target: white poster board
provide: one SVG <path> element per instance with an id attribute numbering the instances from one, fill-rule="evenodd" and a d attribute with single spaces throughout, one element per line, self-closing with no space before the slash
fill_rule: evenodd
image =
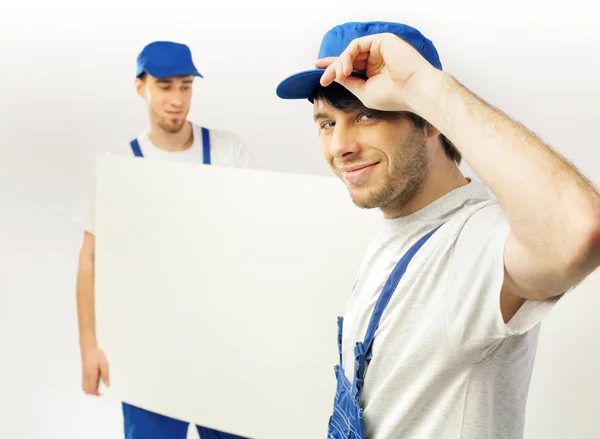
<path id="1" fill-rule="evenodd" d="M 342 314 L 365 250 L 378 230 L 382 215 L 377 210 L 360 210 L 352 202 L 343 184 L 335 178 L 300 175 L 138 159 L 133 157 L 106 156 L 99 159 L 96 216 L 96 314 L 98 339 L 110 362 L 111 387 L 105 391 L 107 395 L 144 408 L 201 425 L 252 438 L 279 439 L 325 437 L 335 390 L 334 366 L 338 360 L 336 337 L 336 317 Z"/>

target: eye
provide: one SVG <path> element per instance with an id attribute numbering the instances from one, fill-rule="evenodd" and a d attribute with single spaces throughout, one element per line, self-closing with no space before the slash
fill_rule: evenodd
<path id="1" fill-rule="evenodd" d="M 371 120 L 375 117 L 372 114 L 368 113 L 361 113 L 363 114 L 359 115 L 359 120 Z"/>

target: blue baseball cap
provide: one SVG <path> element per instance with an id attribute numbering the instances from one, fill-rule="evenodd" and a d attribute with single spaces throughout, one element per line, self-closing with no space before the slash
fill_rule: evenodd
<path id="1" fill-rule="evenodd" d="M 329 57 L 338 57 L 354 39 L 378 33 L 391 33 L 403 39 L 421 53 L 425 59 L 441 71 L 442 67 L 437 50 L 431 41 L 414 28 L 404 24 L 389 22 L 376 21 L 372 22 L 350 22 L 336 26 L 328 31 L 323 37 L 318 55 L 318 59 Z M 312 91 L 320 82 L 320 78 L 326 69 L 311 69 L 294 74 L 286 78 L 277 86 L 276 93 L 281 99 L 307 99 L 312 102 Z M 365 75 L 354 71 L 351 75 L 365 79 Z"/>
<path id="2" fill-rule="evenodd" d="M 136 78 L 145 72 L 154 77 L 158 78 L 162 78 L 181 75 L 185 76 L 189 75 L 203 77 L 196 68 L 193 62 L 191 52 L 187 45 L 179 43 L 167 41 L 155 41 L 145 46 L 141 52 L 137 55 L 137 63 Z"/>

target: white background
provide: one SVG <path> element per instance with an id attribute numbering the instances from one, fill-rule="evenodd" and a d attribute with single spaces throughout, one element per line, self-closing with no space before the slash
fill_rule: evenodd
<path id="1" fill-rule="evenodd" d="M 597 83 L 600 45 L 597 15 L 584 0 L 566 2 L 511 0 L 499 3 L 435 0 L 412 2 L 364 1 L 326 2 L 206 1 L 141 2 L 59 1 L 48 2 L 4 2 L 0 19 L 0 353 L 0 436 L 14 438 L 120 438 L 119 405 L 81 395 L 75 309 L 75 269 L 80 233 L 69 221 L 69 215 L 90 176 L 93 155 L 128 141 L 145 128 L 145 108 L 134 92 L 135 57 L 144 44 L 162 38 L 188 43 L 204 79 L 196 83 L 191 119 L 204 125 L 236 131 L 248 144 L 261 169 L 327 175 L 308 102 L 280 101 L 274 91 L 278 82 L 292 72 L 312 67 L 322 35 L 332 26 L 347 21 L 386 20 L 411 23 L 435 42 L 446 70 L 483 97 L 527 125 L 578 166 L 596 184 L 600 183 L 598 133 L 600 87 Z M 600 279 L 597 272 L 550 316 L 543 331 L 530 400 L 526 439 L 587 438 L 600 437 L 596 414 L 600 408 L 600 358 L 596 311 L 600 304 Z"/>

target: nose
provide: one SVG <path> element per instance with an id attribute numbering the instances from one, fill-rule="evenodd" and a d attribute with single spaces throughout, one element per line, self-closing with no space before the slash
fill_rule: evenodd
<path id="1" fill-rule="evenodd" d="M 183 104 L 183 92 L 179 90 L 176 90 L 172 93 L 171 98 L 171 103 L 175 106 L 180 108 Z"/>
<path id="2" fill-rule="evenodd" d="M 339 124 L 334 129 L 334 130 L 329 147 L 329 152 L 334 158 L 341 159 L 353 154 L 360 152 L 360 144 L 357 140 L 355 135 L 353 135 L 352 130 L 344 127 Z"/>

